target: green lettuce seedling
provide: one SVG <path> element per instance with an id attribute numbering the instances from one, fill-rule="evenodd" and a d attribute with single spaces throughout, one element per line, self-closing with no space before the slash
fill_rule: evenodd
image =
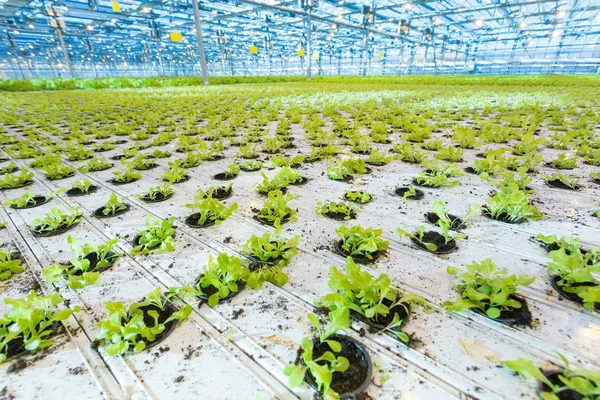
<path id="1" fill-rule="evenodd" d="M 147 254 L 158 246 L 160 252 L 170 252 L 175 250 L 174 235 L 175 231 L 173 227 L 174 217 L 171 217 L 166 220 L 153 220 L 152 214 L 147 214 L 145 220 L 146 230 L 140 232 L 138 242 L 132 250 L 131 254 L 135 255 L 140 253 Z"/>

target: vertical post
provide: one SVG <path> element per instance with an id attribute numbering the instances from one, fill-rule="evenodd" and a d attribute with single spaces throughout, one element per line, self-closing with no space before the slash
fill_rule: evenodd
<path id="1" fill-rule="evenodd" d="M 204 47 L 201 28 L 199 13 L 199 9 L 198 0 L 192 0 L 193 4 L 195 25 L 196 29 L 196 33 L 198 44 L 199 53 L 202 75 L 203 84 L 208 86 L 208 72 Z"/>
<path id="2" fill-rule="evenodd" d="M 397 74 L 398 76 L 402 75 L 403 58 L 404 54 L 405 43 L 403 41 L 400 49 L 399 66 L 398 64 Z"/>
<path id="3" fill-rule="evenodd" d="M 59 27 L 55 30 L 57 30 L 57 34 L 61 45 L 64 56 L 72 78 L 75 78 L 74 72 L 70 58 L 64 41 L 60 27 Z"/>
<path id="4" fill-rule="evenodd" d="M 363 51 L 362 62 L 362 74 L 361 72 L 362 78 L 366 76 L 368 60 L 368 54 L 369 36 L 369 32 L 366 28 L 365 30 L 364 45 Z"/>
<path id="5" fill-rule="evenodd" d="M 311 28 L 311 10 L 309 7 L 307 10 L 307 50 L 305 55 L 307 58 L 307 80 L 311 80 L 312 66 L 312 51 Z"/>

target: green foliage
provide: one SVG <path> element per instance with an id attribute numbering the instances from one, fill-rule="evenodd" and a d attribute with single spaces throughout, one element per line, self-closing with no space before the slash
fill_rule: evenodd
<path id="1" fill-rule="evenodd" d="M 411 145 L 409 142 L 405 142 L 401 144 L 396 143 L 393 147 L 392 152 L 398 154 L 400 160 L 411 163 L 415 163 L 420 164 L 423 160 L 427 158 L 426 152 L 422 151 L 420 147 Z"/>
<path id="2" fill-rule="evenodd" d="M 444 147 L 440 148 L 435 156 L 436 159 L 452 162 L 458 162 L 462 161 L 462 157 L 465 151 L 462 149 L 456 148 L 452 146 L 447 146 L 449 147 Z"/>
<path id="3" fill-rule="evenodd" d="M 346 192 L 344 197 L 349 201 L 359 204 L 365 204 L 371 201 L 372 197 L 366 190 L 363 190 L 359 191 L 348 191 Z"/>
<path id="4" fill-rule="evenodd" d="M 46 166 L 44 173 L 47 178 L 53 180 L 57 180 L 72 176 L 76 172 L 75 167 L 69 165 L 61 164 L 54 164 Z"/>
<path id="5" fill-rule="evenodd" d="M 145 197 L 151 200 L 156 200 L 160 194 L 164 198 L 174 193 L 174 191 L 172 187 L 172 183 L 168 182 L 164 182 L 161 186 L 151 187 L 145 195 L 135 195 L 139 198 Z"/>
<path id="6" fill-rule="evenodd" d="M 70 227 L 77 223 L 83 214 L 79 207 L 71 207 L 66 212 L 58 208 L 52 208 L 52 210 L 40 218 L 31 221 L 36 233 L 45 233 L 55 231 L 61 229 Z"/>
<path id="7" fill-rule="evenodd" d="M 102 157 L 98 158 L 95 158 L 91 160 L 85 165 L 78 169 L 80 170 L 80 171 L 85 173 L 90 172 L 99 171 L 107 169 L 113 166 L 113 164 L 109 162 L 106 158 Z"/>
<path id="8" fill-rule="evenodd" d="M 238 210 L 238 204 L 234 203 L 227 207 L 218 200 L 210 196 L 204 196 L 200 194 L 195 194 L 193 202 L 184 206 L 194 211 L 193 212 L 198 214 L 198 218 L 197 222 L 199 225 L 203 225 L 207 222 L 215 222 L 218 226 L 223 221 L 230 217 L 234 211 Z"/>
<path id="9" fill-rule="evenodd" d="M 4 202 L 3 205 L 6 207 L 19 208 L 23 208 L 29 206 L 34 206 L 36 203 L 35 196 L 34 192 L 30 190 L 25 190 L 22 195 L 16 198 L 10 199 Z"/>
<path id="10" fill-rule="evenodd" d="M 175 251 L 175 246 L 174 235 L 175 231 L 173 227 L 174 217 L 171 217 L 166 220 L 153 220 L 151 213 L 146 215 L 145 222 L 146 230 L 140 232 L 138 242 L 132 250 L 130 254 L 135 255 L 140 253 L 147 254 L 152 250 L 158 247 L 161 253 Z"/>
<path id="11" fill-rule="evenodd" d="M 187 286 L 176 288 L 171 288 L 171 292 L 187 299 L 195 297 L 204 296 L 208 297 L 208 305 L 212 307 L 216 306 L 220 300 L 225 298 L 231 294 L 239 291 L 239 284 L 247 281 L 250 275 L 250 271 L 247 267 L 243 266 L 241 260 L 237 257 L 228 255 L 227 253 L 220 253 L 217 257 L 216 262 L 210 255 L 207 265 L 203 267 L 203 272 L 200 276 L 198 282 L 195 287 Z M 205 293 L 208 287 L 213 294 Z"/>
<path id="12" fill-rule="evenodd" d="M 534 365 L 531 360 L 520 358 L 516 360 L 508 361 L 502 361 L 503 365 L 527 378 L 533 378 L 545 384 L 547 390 L 541 392 L 540 397 L 544 400 L 559 400 L 565 394 L 573 398 L 580 398 L 583 400 L 595 400 L 600 392 L 600 372 L 579 368 L 571 368 L 569 362 L 562 354 L 558 353 L 565 366 L 558 376 L 558 382 L 554 383 L 548 379 L 540 369 Z M 576 394 L 569 394 L 568 391 L 574 392 Z"/>
<path id="13" fill-rule="evenodd" d="M 336 229 L 336 232 L 342 241 L 341 247 L 349 256 L 363 256 L 369 259 L 373 259 L 373 254 L 379 251 L 384 251 L 389 245 L 389 241 L 380 238 L 383 229 L 365 228 L 358 225 L 347 227 L 343 225 Z"/>
<path id="14" fill-rule="evenodd" d="M 119 201 L 116 193 L 111 193 L 111 194 L 107 202 L 106 202 L 102 211 L 103 215 L 107 216 L 110 215 L 114 215 L 118 212 L 127 209 L 127 205 L 122 202 L 126 199 L 124 198 Z"/>
<path id="15" fill-rule="evenodd" d="M 293 157 L 288 158 L 278 155 L 269 159 L 269 160 L 274 166 L 279 167 L 290 167 L 295 168 L 299 166 L 305 159 L 304 155 L 297 155 Z"/>
<path id="16" fill-rule="evenodd" d="M 339 214 L 344 215 L 344 220 L 350 220 L 357 211 L 354 207 L 352 203 L 336 202 L 329 202 L 325 204 L 319 201 L 317 205 L 316 213 L 320 215 L 331 214 Z"/>
<path id="17" fill-rule="evenodd" d="M 600 303 L 600 286 L 598 286 L 593 274 L 600 272 L 600 263 L 598 263 L 598 254 L 600 251 L 600 247 L 588 251 L 584 254 L 578 247 L 578 241 L 569 240 L 569 243 L 557 250 L 550 251 L 549 256 L 552 261 L 548 263 L 548 267 L 551 272 L 560 278 L 557 285 L 566 292 L 576 294 L 583 302 L 585 308 L 594 308 L 596 304 Z"/>
<path id="18" fill-rule="evenodd" d="M 246 144 L 248 145 L 240 146 L 238 156 L 239 156 L 245 159 L 253 159 L 258 157 L 258 151 L 256 147 L 251 145 L 252 144 Z"/>
<path id="19" fill-rule="evenodd" d="M 394 160 L 394 156 L 387 156 L 381 152 L 377 149 L 373 149 L 375 150 L 372 150 L 366 162 L 375 165 L 384 165 Z"/>
<path id="20" fill-rule="evenodd" d="M 161 176 L 161 179 L 171 184 L 181 182 L 188 178 L 186 171 L 175 163 L 169 163 L 170 167 L 169 169 L 165 170 Z"/>
<path id="21" fill-rule="evenodd" d="M 93 186 L 91 181 L 89 179 L 85 178 L 80 180 L 74 181 L 71 185 L 71 189 L 76 189 L 82 192 L 83 193 L 88 193 L 89 190 L 91 186 Z"/>
<path id="22" fill-rule="evenodd" d="M 183 321 L 189 316 L 192 310 L 191 306 L 187 304 L 179 310 L 175 312 L 164 321 L 159 323 L 157 311 L 152 309 L 146 312 L 152 318 L 153 324 L 145 323 L 144 312 L 141 308 L 152 305 L 164 311 L 168 298 L 161 295 L 160 288 L 156 289 L 149 293 L 143 301 L 130 304 L 129 307 L 125 307 L 122 302 L 108 302 L 104 304 L 108 312 L 108 317 L 97 324 L 98 329 L 96 340 L 105 346 L 106 353 L 112 356 L 121 355 L 131 351 L 138 353 L 145 349 L 146 345 L 156 340 L 157 336 L 164 332 L 168 323 L 172 321 Z"/>
<path id="23" fill-rule="evenodd" d="M 287 220 L 293 221 L 297 220 L 294 216 L 296 212 L 286 204 L 294 198 L 290 193 L 285 195 L 279 190 L 275 190 L 268 193 L 268 200 L 265 201 L 258 215 L 260 219 L 271 222 L 276 226 Z"/>
<path id="24" fill-rule="evenodd" d="M 567 175 L 556 173 L 551 175 L 543 177 L 547 182 L 552 181 L 558 181 L 560 182 L 569 188 L 574 190 L 578 188 L 581 181 L 580 177 L 576 175 Z"/>
<path id="25" fill-rule="evenodd" d="M 137 171 L 136 171 L 131 168 L 126 168 L 128 169 L 113 172 L 114 177 L 113 178 L 114 181 L 121 183 L 127 183 L 132 182 L 139 179 L 142 175 Z"/>
<path id="26" fill-rule="evenodd" d="M 97 247 L 87 243 L 80 246 L 78 240 L 69 235 L 67 239 L 74 256 L 69 260 L 69 264 L 60 264 L 56 263 L 51 266 L 42 269 L 42 276 L 46 282 L 51 283 L 58 282 L 63 276 L 67 278 L 67 285 L 73 289 L 80 289 L 93 284 L 99 279 L 100 272 L 106 268 L 119 254 L 112 251 L 118 242 L 118 238 L 115 238 L 97 246 Z M 95 263 L 91 263 L 92 257 Z"/>
<path id="27" fill-rule="evenodd" d="M 94 151 L 85 149 L 83 145 L 79 145 L 79 146 L 75 148 L 70 150 L 67 152 L 67 156 L 70 161 L 81 161 L 86 160 L 93 157 Z"/>
<path id="28" fill-rule="evenodd" d="M 238 176 L 241 170 L 239 165 L 235 163 L 232 163 L 222 172 L 225 176 L 230 178 Z"/>
<path id="29" fill-rule="evenodd" d="M 0 190 L 12 188 L 16 188 L 24 186 L 33 178 L 34 174 L 25 168 L 23 168 L 19 174 L 13 173 L 15 174 L 5 174 L 3 179 L 0 180 Z"/>
<path id="30" fill-rule="evenodd" d="M 549 166 L 554 168 L 561 169 L 572 169 L 576 167 L 577 161 L 577 157 L 568 157 L 566 153 L 562 153 L 555 159 L 554 159 L 548 163 Z"/>
<path id="31" fill-rule="evenodd" d="M 520 190 L 517 184 L 509 184 L 501 188 L 501 191 L 488 200 L 487 204 L 484 209 L 484 213 L 494 219 L 505 219 L 511 222 L 522 222 L 528 220 L 538 220 L 543 218 L 543 214 L 534 206 L 529 203 L 529 197 L 524 191 Z"/>
<path id="32" fill-rule="evenodd" d="M 13 252 L 9 251 L 4 248 L 0 248 L 0 282 L 8 280 L 11 276 L 19 274 L 24 271 L 20 258 L 13 258 Z M 0 340 L 0 348 L 2 347 L 2 343 Z M 1 321 L 0 324 L 1 327 Z M 1 352 L 0 355 L 1 358 Z"/>
<path id="33" fill-rule="evenodd" d="M 345 180 L 348 176 L 350 172 L 349 172 L 348 168 L 344 166 L 342 161 L 338 160 L 334 161 L 330 160 L 329 165 L 326 172 L 329 179 L 336 180 Z"/>
<path id="34" fill-rule="evenodd" d="M 67 319 L 74 313 L 80 311 L 80 307 L 57 309 L 59 305 L 65 300 L 58 292 L 45 296 L 37 296 L 32 289 L 25 297 L 17 299 L 4 298 L 4 302 L 10 307 L 0 318 L 0 364 L 6 360 L 6 353 L 10 342 L 17 342 L 22 343 L 27 351 L 33 351 L 50 347 L 53 341 L 48 337 L 53 334 L 53 324 Z"/>
<path id="35" fill-rule="evenodd" d="M 261 161 L 258 161 L 255 160 L 251 161 L 246 161 L 241 163 L 239 168 L 248 171 L 257 171 L 261 169 L 263 164 Z"/>
<path id="36" fill-rule="evenodd" d="M 0 175 L 5 175 L 3 174 L 11 173 L 17 169 L 17 165 L 14 161 L 10 161 L 9 164 L 6 165 L 2 167 L 0 167 Z"/>
<path id="37" fill-rule="evenodd" d="M 447 272 L 451 275 L 458 275 L 460 282 L 458 286 L 461 297 L 454 302 L 446 301 L 443 304 L 447 311 L 453 311 L 458 312 L 473 308 L 478 309 L 486 313 L 488 317 L 495 319 L 500 317 L 502 312 L 521 308 L 522 304 L 513 296 L 516 292 L 519 286 L 527 286 L 533 283 L 536 279 L 523 276 L 509 275 L 507 269 L 498 269 L 491 259 L 485 259 L 479 263 L 475 261 L 466 265 L 467 270 L 461 270 L 455 267 L 448 267 Z"/>
<path id="38" fill-rule="evenodd" d="M 260 183 L 256 184 L 255 186 L 258 191 L 263 194 L 267 194 L 271 192 L 271 191 L 275 191 L 280 190 L 284 188 L 289 184 L 287 181 L 278 179 L 276 177 L 270 180 L 262 171 L 261 175 L 264 180 Z"/>

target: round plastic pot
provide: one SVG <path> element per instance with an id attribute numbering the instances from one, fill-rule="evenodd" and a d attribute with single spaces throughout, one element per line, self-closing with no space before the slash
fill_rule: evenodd
<path id="1" fill-rule="evenodd" d="M 463 229 L 467 227 L 466 224 L 464 224 L 462 219 L 451 214 L 447 214 L 452 223 L 450 229 L 453 230 L 457 231 Z M 430 212 L 424 214 L 427 220 L 432 224 L 436 225 L 439 220 L 439 218 L 437 214 Z"/>
<path id="2" fill-rule="evenodd" d="M 437 232 L 433 231 L 428 231 L 423 233 L 422 241 L 418 240 L 411 236 L 411 241 L 416 245 L 421 248 L 429 252 L 439 255 L 444 254 L 448 254 L 454 251 L 458 248 L 455 240 L 451 240 L 446 244 L 443 236 Z M 431 251 L 422 243 L 434 243 L 437 247 L 436 251 Z"/>
<path id="3" fill-rule="evenodd" d="M 343 249 L 342 245 L 344 241 L 340 240 L 334 243 L 335 251 L 339 254 L 345 257 L 350 256 L 355 262 L 363 264 L 368 264 L 373 262 L 377 260 L 381 255 L 380 250 L 370 254 L 372 258 L 369 258 L 363 255 L 351 255 Z"/>
<path id="4" fill-rule="evenodd" d="M 83 196 L 94 193 L 98 191 L 98 187 L 94 185 L 91 185 L 88 189 L 87 193 L 82 191 L 78 188 L 72 188 L 66 191 L 67 196 L 72 197 L 76 197 Z"/>
<path id="5" fill-rule="evenodd" d="M 553 288 L 563 297 L 569 300 L 577 303 L 583 305 L 583 300 L 578 295 L 574 293 L 566 292 L 562 287 L 557 284 L 562 279 L 556 275 L 550 278 L 550 283 Z M 576 283 L 571 286 L 575 287 L 597 287 L 599 284 L 592 282 L 586 282 L 584 283 Z M 594 307 L 596 310 L 600 310 L 600 303 L 595 303 Z"/>
<path id="6" fill-rule="evenodd" d="M 174 194 L 175 193 L 171 193 L 166 196 L 165 197 L 162 193 L 158 193 L 160 194 L 157 194 L 155 199 L 152 199 L 147 196 L 140 197 L 141 200 L 147 203 L 156 203 L 164 201 L 170 199 Z"/>
<path id="7" fill-rule="evenodd" d="M 21 207 L 11 206 L 11 208 L 16 209 L 27 209 L 36 207 L 40 206 L 49 202 L 53 198 L 47 198 L 44 196 L 34 196 L 33 199 L 35 202 L 34 204 L 28 205 Z"/>
<path id="8" fill-rule="evenodd" d="M 419 189 L 415 189 L 415 196 L 409 197 L 406 198 L 409 200 L 419 200 L 423 198 L 424 197 L 424 193 L 423 191 Z M 395 194 L 401 197 L 403 197 L 405 193 L 409 191 L 411 189 L 408 187 L 400 187 L 395 190 Z"/>
<path id="9" fill-rule="evenodd" d="M 204 224 L 198 224 L 199 217 L 199 213 L 194 213 L 186 218 L 184 222 L 190 227 L 195 228 L 201 228 L 208 227 L 212 226 L 216 224 L 216 221 L 207 219 Z"/>
<path id="10" fill-rule="evenodd" d="M 126 208 L 119 210 L 113 214 L 105 214 L 103 213 L 104 207 L 101 207 L 95 210 L 93 214 L 96 218 L 102 219 L 116 217 L 124 214 L 131 209 L 129 204 L 124 204 Z"/>

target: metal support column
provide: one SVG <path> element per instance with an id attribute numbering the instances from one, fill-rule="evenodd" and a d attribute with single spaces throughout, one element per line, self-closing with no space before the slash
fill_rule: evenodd
<path id="1" fill-rule="evenodd" d="M 311 28 L 311 10 L 312 9 L 308 8 L 306 17 L 307 25 L 307 51 L 305 55 L 307 58 L 307 80 L 311 80 L 312 68 L 312 51 Z"/>
<path id="2" fill-rule="evenodd" d="M 361 76 L 364 77 L 366 76 L 368 60 L 368 55 L 369 35 L 369 31 L 365 29 L 364 45 L 362 59 L 362 69 Z"/>
<path id="3" fill-rule="evenodd" d="M 208 72 L 206 59 L 203 41 L 200 21 L 198 0 L 192 0 L 193 4 L 194 12 L 194 17 L 196 30 L 196 34 L 198 42 L 199 55 L 202 73 L 203 84 L 208 86 Z"/>
<path id="4" fill-rule="evenodd" d="M 75 78 L 74 71 L 72 65 L 66 46 L 62 35 L 61 28 L 57 28 L 56 30 L 61 46 L 68 67 L 72 78 Z"/>

